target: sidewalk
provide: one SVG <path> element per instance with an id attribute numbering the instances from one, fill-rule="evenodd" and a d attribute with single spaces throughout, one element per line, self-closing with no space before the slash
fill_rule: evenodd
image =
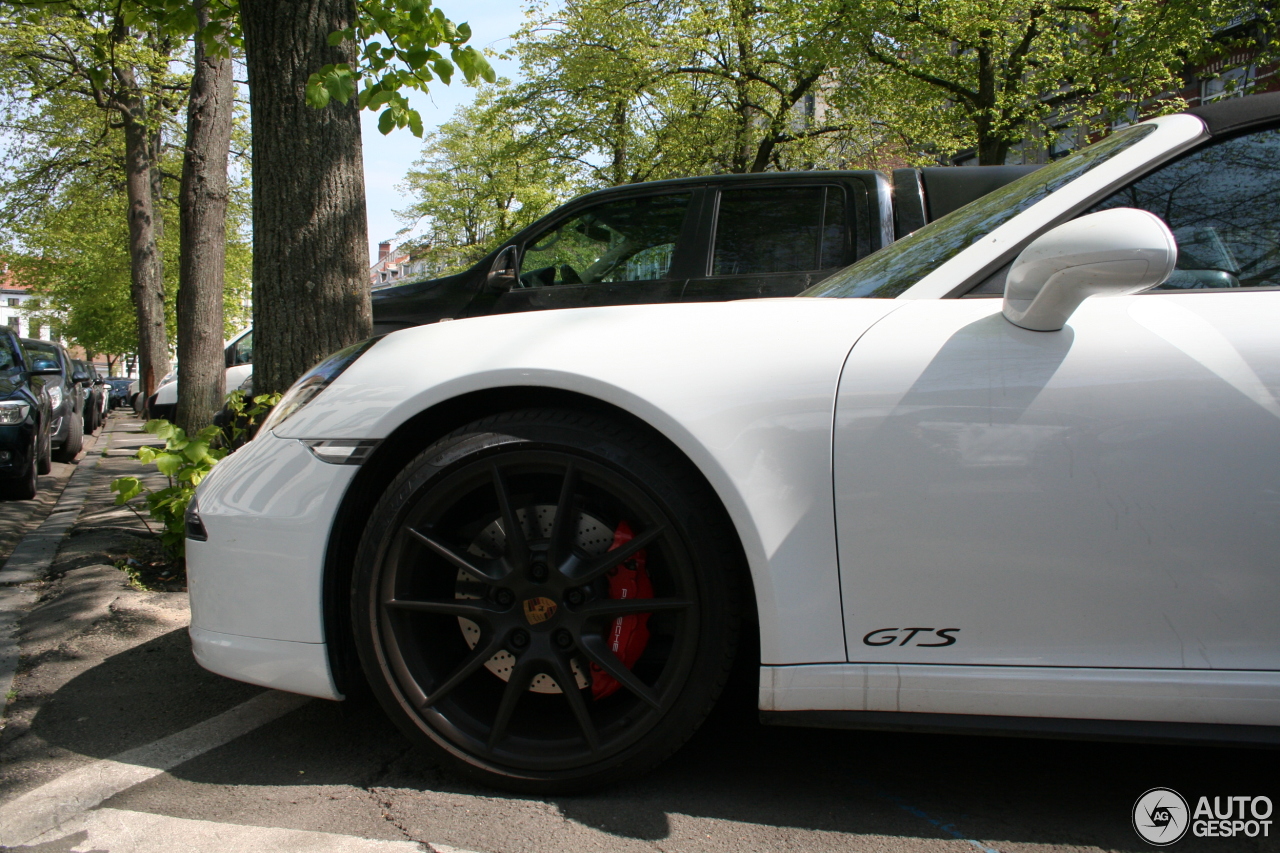
<path id="1" fill-rule="evenodd" d="M 0 724 L 0 794 L 7 796 L 51 778 L 103 751 L 152 740 L 157 732 L 186 721 L 187 714 L 177 713 L 169 701 L 153 701 L 149 707 L 174 717 L 172 723 L 138 713 L 137 699 L 161 691 L 181 695 L 181 686 L 144 664 L 177 661 L 183 670 L 195 669 L 184 633 L 189 619 L 185 589 L 155 592 L 135 589 L 114 561 L 145 551 L 154 540 L 143 520 L 127 508 L 115 506 L 110 484 L 115 478 L 131 474 L 161 485 L 165 479 L 132 457 L 139 446 L 155 440 L 141 431 L 142 420 L 118 410 L 77 466 L 55 506 L 39 527 L 29 531 L 0 570 L 0 702 L 5 708 Z M 65 710 L 79 716 L 63 719 L 52 696 L 66 697 L 67 685 L 115 654 L 163 636 L 167 638 L 165 655 L 143 655 L 143 665 L 115 672 L 108 683 L 85 685 L 86 695 Z"/>

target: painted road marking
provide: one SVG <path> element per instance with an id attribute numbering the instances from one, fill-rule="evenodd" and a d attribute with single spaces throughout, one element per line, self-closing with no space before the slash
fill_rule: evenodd
<path id="1" fill-rule="evenodd" d="M 0 846 L 15 846 L 29 843 L 35 838 L 60 827 L 112 796 L 239 737 L 304 705 L 311 698 L 293 694 L 267 691 L 221 714 L 154 742 L 93 763 L 73 771 L 0 806 Z"/>

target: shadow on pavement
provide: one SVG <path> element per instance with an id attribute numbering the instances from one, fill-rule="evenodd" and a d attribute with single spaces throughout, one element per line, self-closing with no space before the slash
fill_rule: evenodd
<path id="1" fill-rule="evenodd" d="M 544 801 L 569 820 L 618 838 L 654 842 L 670 837 L 680 816 L 832 833 L 923 839 L 979 839 L 1005 853 L 1001 845 L 1080 845 L 1127 851 L 1148 851 L 1130 826 L 1130 811 L 1138 796 L 1152 787 L 1171 786 L 1194 804 L 1198 796 L 1265 795 L 1280 803 L 1276 750 L 797 729 L 761 726 L 755 716 L 753 684 L 735 684 L 695 737 L 676 755 L 644 779 L 596 794 L 539 800 L 479 789 L 458 781 L 407 742 L 374 705 L 316 701 L 229 744 L 191 760 L 171 773 L 182 781 L 221 786 L 350 786 L 394 791 L 411 815 L 420 792 L 478 796 L 488 801 Z M 38 715 L 33 727 L 49 742 L 89 755 L 104 757 L 183 728 L 248 698 L 258 690 L 205 673 L 193 662 L 185 632 L 176 631 L 111 658 L 68 683 Z M 1183 839 L 1177 850 L 1236 851 L 1280 850 L 1274 835 L 1266 839 Z M 133 733 L 125 738 L 111 733 L 119 727 Z"/>
<path id="2" fill-rule="evenodd" d="M 150 743 L 229 709 L 261 692 L 261 688 L 228 680 L 200 668 L 193 658 L 186 629 L 177 629 L 112 656 L 68 681 L 47 698 L 32 720 L 30 731 L 47 743 L 91 758 L 108 758 L 124 750 Z M 129 626 L 101 626 L 100 630 L 128 631 Z"/>

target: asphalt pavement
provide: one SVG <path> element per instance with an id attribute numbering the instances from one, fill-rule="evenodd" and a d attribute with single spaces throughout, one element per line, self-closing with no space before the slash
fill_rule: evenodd
<path id="1" fill-rule="evenodd" d="M 1147 789 L 1166 785 L 1188 796 L 1265 795 L 1280 803 L 1280 752 L 1257 749 L 793 729 L 759 725 L 750 677 L 735 683 L 702 729 L 674 758 L 643 779 L 586 796 L 534 798 L 478 789 L 449 775 L 407 742 L 374 706 L 306 699 L 233 682 L 199 669 L 190 654 L 186 592 L 136 590 L 113 562 L 148 540 L 142 521 L 112 504 L 111 478 L 144 470 L 130 455 L 146 439 L 137 420 L 118 413 L 79 466 L 91 465 L 82 506 L 50 565 L 33 582 L 9 583 L 0 567 L 0 599 L 25 596 L 17 638 L 21 656 L 0 732 L 0 850 L 49 851 L 488 851 L 867 851 L 939 853 L 1151 850 L 1130 825 L 1133 804 Z M 1187 838 L 1168 849 L 1227 852 L 1280 850 L 1274 831 L 1267 838 Z M 42 521 L 39 507 L 19 521 L 28 534 Z M 9 508 L 0 503 L 0 525 L 8 532 Z"/>

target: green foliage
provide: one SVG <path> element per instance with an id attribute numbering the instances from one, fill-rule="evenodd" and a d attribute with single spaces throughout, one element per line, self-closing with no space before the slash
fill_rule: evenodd
<path id="1" fill-rule="evenodd" d="M 274 406 L 278 404 L 283 395 L 279 393 L 267 394 L 250 397 L 242 390 L 238 389 L 227 395 L 226 408 L 230 418 L 228 424 L 223 431 L 221 441 L 223 445 L 232 449 L 237 448 L 247 441 L 254 427 L 262 422 Z"/>
<path id="2" fill-rule="evenodd" d="M 152 490 L 138 477 L 121 477 L 112 482 L 111 489 L 117 493 L 115 504 L 123 505 L 143 494 L 149 514 L 162 526 L 160 539 L 167 553 L 176 560 L 184 556 L 184 515 L 197 487 L 227 451 L 214 445 L 221 433 L 218 427 L 208 427 L 189 439 L 184 431 L 165 420 L 147 421 L 143 431 L 156 436 L 164 442 L 163 448 L 144 446 L 135 454 L 140 461 L 154 464 L 159 472 L 165 476 L 168 484 L 164 489 Z"/>
<path id="3" fill-rule="evenodd" d="M 1254 11 L 1247 0 L 1148 0 L 1098 3 L 1073 0 L 956 0 L 925 5 L 912 0 L 863 0 L 842 17 L 842 28 L 850 38 L 852 61 L 865 63 L 858 87 L 840 93 L 891 126 L 918 155 L 935 157 L 975 148 L 983 164 L 1002 164 L 1011 147 L 1032 136 L 1042 148 L 1063 128 L 1084 126 L 1089 131 L 1105 130 L 1109 122 L 1137 120 L 1142 101 L 1182 88 L 1181 75 L 1188 61 L 1230 48 L 1229 43 L 1216 37 L 1234 17 Z M 1165 98 L 1150 107 L 1165 113 L 1185 106 L 1178 98 Z"/>
<path id="4" fill-rule="evenodd" d="M 357 62 L 328 64 L 309 76 L 305 98 L 310 106 L 323 109 L 332 99 L 345 104 L 358 95 L 360 109 L 382 110 L 377 126 L 384 135 L 397 128 L 408 127 L 415 136 L 422 137 L 424 132 L 421 115 L 410 106 L 404 91 L 428 91 L 428 84 L 436 78 L 449 85 L 456 65 L 468 83 L 495 80 L 494 72 L 482 53 L 465 44 L 472 35 L 468 24 L 453 24 L 439 8 L 432 9 L 429 0 L 356 0 L 357 16 L 353 26 L 329 35 L 329 43 L 334 46 L 354 41 Z M 448 58 L 441 51 L 447 48 Z"/>
<path id="5" fill-rule="evenodd" d="M 166 477 L 167 486 L 158 490 L 150 489 L 142 479 L 130 476 L 112 481 L 111 490 L 116 493 L 115 504 L 124 506 L 142 495 L 151 517 L 161 524 L 160 540 L 168 556 L 175 561 L 183 559 L 185 551 L 185 514 L 199 484 L 245 435 L 279 401 L 280 395 L 261 395 L 246 402 L 244 393 L 238 390 L 228 396 L 228 405 L 235 415 L 230 438 L 219 426 L 209 426 L 190 438 L 182 429 L 163 419 L 149 420 L 142 429 L 165 443 L 161 448 L 144 446 L 137 451 L 136 458 L 145 463 L 154 464 L 158 472 Z"/>
<path id="6" fill-rule="evenodd" d="M 803 168 L 843 168 L 876 165 L 882 135 L 865 113 L 838 107 L 829 93 L 854 81 L 843 30 L 834 24 L 842 5 L 832 0 L 776 0 L 766 5 L 750 0 L 689 0 L 637 3 L 626 0 L 568 0 L 560 5 L 541 4 L 532 10 L 530 22 L 517 33 L 514 50 L 529 81 L 516 88 L 507 102 L 510 120 L 529 125 L 544 142 L 548 155 L 563 163 L 577 164 L 591 186 L 605 186 L 697 174 Z"/>
<path id="7" fill-rule="evenodd" d="M 499 87 L 482 90 L 474 105 L 459 108 L 452 119 L 427 137 L 420 160 L 416 161 L 399 189 L 415 198 L 414 206 L 397 214 L 407 222 L 427 221 L 425 236 L 409 249 L 415 258 L 429 258 L 433 277 L 466 269 L 512 235 L 580 191 L 571 181 L 569 168 L 548 158 L 531 132 L 511 122 L 505 98 L 511 89 L 504 79 Z"/>

